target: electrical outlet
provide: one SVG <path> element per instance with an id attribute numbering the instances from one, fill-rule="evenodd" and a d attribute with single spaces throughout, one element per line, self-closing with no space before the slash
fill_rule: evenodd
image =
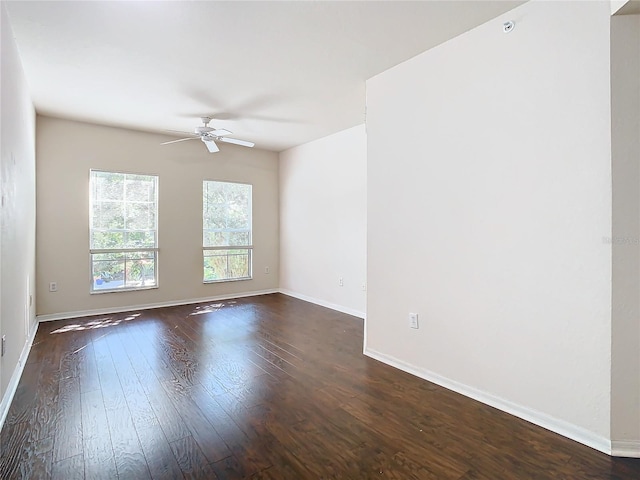
<path id="1" fill-rule="evenodd" d="M 416 313 L 409 313 L 409 320 L 410 328 L 417 329 L 419 328 L 418 318 L 418 314 Z"/>
<path id="2" fill-rule="evenodd" d="M 269 266 L 265 266 L 264 271 L 265 274 L 270 274 L 270 268 Z"/>
<path id="3" fill-rule="evenodd" d="M 344 281 L 343 277 L 339 277 L 338 281 L 338 285 L 341 287 L 344 286 Z"/>
<path id="4" fill-rule="evenodd" d="M 362 291 L 366 291 L 367 290 L 367 286 L 366 283 L 362 283 L 361 287 Z"/>
<path id="5" fill-rule="evenodd" d="M 58 291 L 57 282 L 50 282 L 49 287 L 49 291 L 52 292 L 56 292 Z"/>

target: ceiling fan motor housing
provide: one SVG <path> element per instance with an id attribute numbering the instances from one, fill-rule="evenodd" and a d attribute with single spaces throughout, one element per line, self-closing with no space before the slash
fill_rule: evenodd
<path id="1" fill-rule="evenodd" d="M 194 131 L 195 131 L 196 134 L 201 135 L 207 133 L 208 133 L 214 130 L 214 128 L 208 126 L 211 120 L 211 117 L 201 117 L 201 122 L 202 120 L 203 124 L 204 125 L 196 127 Z"/>

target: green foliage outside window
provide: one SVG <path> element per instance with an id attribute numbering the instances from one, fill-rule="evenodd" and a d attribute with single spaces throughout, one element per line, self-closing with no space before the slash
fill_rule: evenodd
<path id="1" fill-rule="evenodd" d="M 143 288 L 156 285 L 157 235 L 157 176 L 95 171 L 91 171 L 90 246 L 92 263 L 93 291 L 104 290 Z"/>
<path id="2" fill-rule="evenodd" d="M 210 282 L 251 278 L 252 228 L 251 224 L 252 204 L 252 186 L 245 184 L 211 181 L 203 181 L 203 257 L 204 273 L 203 278 L 205 282 Z"/>

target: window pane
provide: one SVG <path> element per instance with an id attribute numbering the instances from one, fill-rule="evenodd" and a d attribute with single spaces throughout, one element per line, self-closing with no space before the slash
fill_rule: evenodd
<path id="1" fill-rule="evenodd" d="M 204 181 L 203 186 L 203 247 L 219 247 L 241 245 L 251 245 L 251 231 L 252 189 L 251 185 L 211 181 Z"/>
<path id="2" fill-rule="evenodd" d="M 204 272 L 203 278 L 205 282 L 210 282 L 251 278 L 251 248 L 233 249 L 232 247 L 245 246 L 250 247 L 252 241 L 251 237 L 252 189 L 251 185 L 235 183 L 210 181 L 203 181 L 203 247 L 224 247 L 217 250 L 203 250 Z"/>
<path id="3" fill-rule="evenodd" d="M 229 233 L 224 231 L 203 231 L 203 246 L 225 246 L 229 245 L 228 236 L 229 238 Z"/>
<path id="4" fill-rule="evenodd" d="M 92 262 L 93 290 L 99 291 L 151 287 L 156 286 L 155 263 L 155 252 L 143 251 L 138 252 L 92 254 Z"/>
<path id="5" fill-rule="evenodd" d="M 227 220 L 227 229 L 240 229 L 247 228 L 248 224 L 248 220 L 247 215 L 244 215 L 243 212 L 237 212 L 230 208 L 229 213 Z"/>
<path id="6" fill-rule="evenodd" d="M 96 201 L 93 205 L 92 214 L 92 228 L 105 229 L 122 229 L 125 227 L 124 216 L 124 202 L 104 201 Z"/>
<path id="7" fill-rule="evenodd" d="M 92 172 L 94 180 L 95 192 L 94 197 L 100 201 L 109 200 L 120 200 L 123 198 L 124 190 L 124 176 L 120 174 L 108 172 L 99 172 Z"/>
<path id="8" fill-rule="evenodd" d="M 92 291 L 109 291 L 123 289 L 147 288 L 157 285 L 156 267 L 157 255 L 155 250 L 144 250 L 157 248 L 157 176 L 94 171 L 92 169 L 90 177 L 90 240 L 92 279 Z M 94 250 L 115 250 L 111 253 L 93 253 Z M 128 252 L 118 251 L 126 249 L 141 249 L 140 251 Z"/>
<path id="9" fill-rule="evenodd" d="M 132 231 L 126 232 L 125 238 L 124 242 L 125 248 L 154 248 L 156 243 L 155 236 L 155 231 L 154 230 L 150 231 Z"/>
<path id="10" fill-rule="evenodd" d="M 250 249 L 238 249 L 234 250 L 204 250 L 204 282 L 213 282 L 217 281 L 250 278 Z"/>
<path id="11" fill-rule="evenodd" d="M 107 290 L 124 287 L 124 277 L 125 267 L 124 256 L 120 254 L 92 254 L 93 290 Z"/>
<path id="12" fill-rule="evenodd" d="M 155 176 L 135 175 L 128 174 L 126 177 L 125 183 L 127 195 L 127 201 L 133 201 L 155 203 Z"/>
<path id="13" fill-rule="evenodd" d="M 128 254 L 128 259 L 125 270 L 125 283 L 127 287 L 147 287 L 156 285 L 155 270 L 155 257 L 154 253 L 140 252 L 142 253 L 136 253 Z"/>
<path id="14" fill-rule="evenodd" d="M 203 201 L 204 208 L 203 213 L 203 226 L 206 228 L 223 228 L 226 226 L 224 205 L 223 204 L 211 202 L 204 198 Z"/>
<path id="15" fill-rule="evenodd" d="M 92 230 L 91 235 L 91 248 L 96 249 L 112 249 L 123 248 L 121 247 L 124 243 L 124 232 L 120 231 L 119 232 L 111 231 L 100 231 Z"/>
<path id="16" fill-rule="evenodd" d="M 155 204 L 141 203 L 127 203 L 127 209 L 126 226 L 127 230 L 150 230 L 155 229 L 156 222 L 155 215 Z"/>
<path id="17" fill-rule="evenodd" d="M 246 231 L 242 232 L 229 232 L 229 241 L 228 246 L 245 246 L 250 245 L 250 232 Z"/>

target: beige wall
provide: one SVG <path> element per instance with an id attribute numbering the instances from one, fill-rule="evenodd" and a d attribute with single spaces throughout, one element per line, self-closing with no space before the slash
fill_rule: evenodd
<path id="1" fill-rule="evenodd" d="M 19 360 L 30 334 L 35 331 L 35 308 L 29 300 L 35 297 L 35 115 L 21 63 L 3 3 L 0 7 L 1 27 L 1 120 L 0 126 L 1 164 L 0 173 L 2 195 L 0 245 L 0 335 L 6 336 L 6 353 L 0 360 L 0 396 L 3 400 L 0 415 L 3 419 L 8 405 L 8 391 L 15 387 L 25 359 Z"/>
<path id="2" fill-rule="evenodd" d="M 367 84 L 368 191 L 368 296 L 366 330 L 367 353 L 605 451 L 609 450 L 611 369 L 611 246 L 602 240 L 611 233 L 611 170 L 609 60 L 609 4 L 605 2 L 530 2 L 371 79 Z M 419 313 L 420 329 L 409 329 L 408 312 Z M 501 24 L 515 19 L 515 30 L 505 35 Z"/>
<path id="3" fill-rule="evenodd" d="M 197 140 L 162 146 L 161 142 L 174 139 L 160 135 L 37 116 L 37 283 L 39 291 L 37 306 L 37 315 L 52 315 L 194 300 L 226 295 L 237 295 L 278 289 L 278 158 L 276 153 L 223 144 L 219 153 L 209 154 L 201 141 Z M 106 170 L 159 175 L 159 289 L 89 295 L 90 278 L 88 246 L 89 172 L 90 168 Z M 254 280 L 209 284 L 202 284 L 202 183 L 205 179 L 243 182 L 253 184 L 253 256 Z M 59 285 L 56 293 L 49 292 L 48 284 L 55 281 Z M 270 274 L 263 273 L 266 266 L 270 266 Z"/>
<path id="4" fill-rule="evenodd" d="M 284 293 L 364 318 L 366 305 L 366 188 L 366 132 L 363 124 L 280 153 L 280 287 Z"/>
<path id="5" fill-rule="evenodd" d="M 611 17 L 611 73 L 613 201 L 613 232 L 612 236 L 613 254 L 612 382 L 612 396 L 611 435 L 614 451 L 640 456 L 640 195 L 640 15 L 622 15 Z"/>

